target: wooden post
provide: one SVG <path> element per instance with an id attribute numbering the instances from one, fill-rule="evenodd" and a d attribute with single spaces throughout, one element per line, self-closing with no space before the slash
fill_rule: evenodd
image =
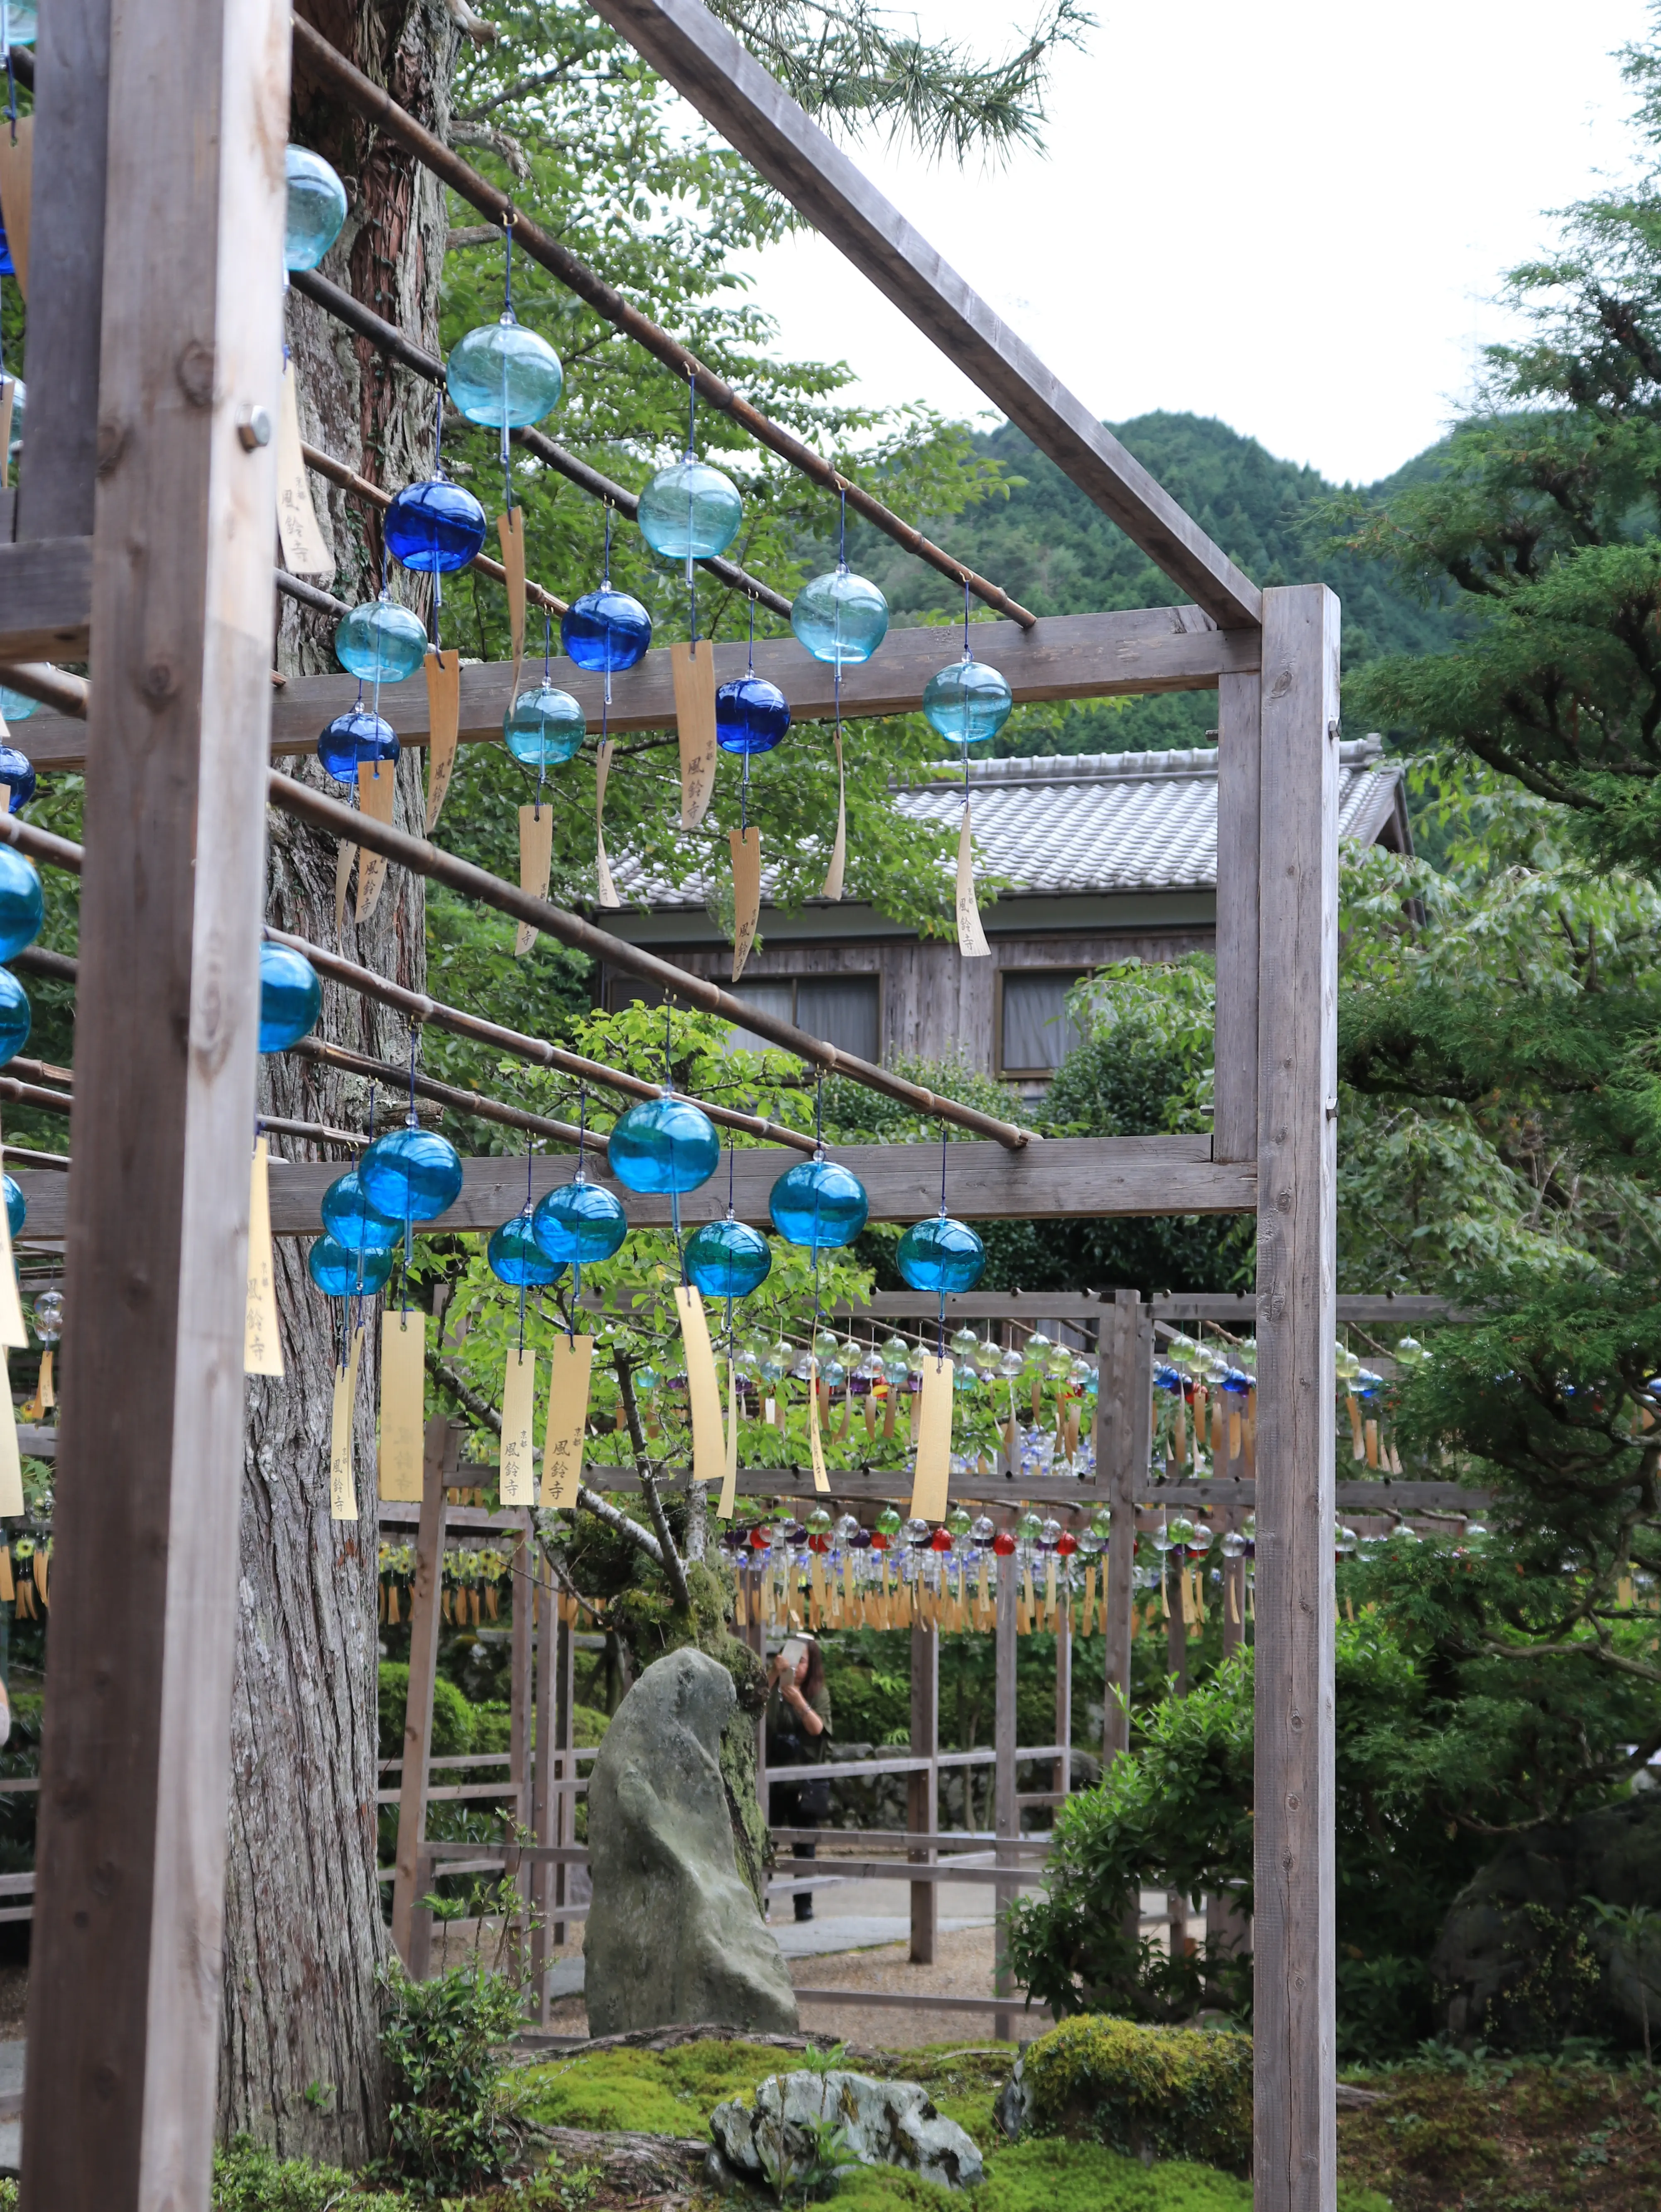
<path id="1" fill-rule="evenodd" d="M 556 1779 L 569 1784 L 575 1779 L 576 1769 L 574 1755 L 574 1711 L 575 1623 L 557 1623 L 555 1683 L 555 1715 L 552 1747 Z M 557 1844 L 569 1846 L 575 1839 L 575 1798 L 569 1787 L 554 1795 L 553 1837 Z M 567 1923 L 557 1917 L 557 1907 L 567 1902 L 569 1870 L 563 1863 L 553 1869 L 553 1945 L 561 1948 L 567 1939 Z"/>
<path id="2" fill-rule="evenodd" d="M 1187 1652 L 1187 1628 L 1183 1616 L 1182 1581 L 1188 1564 L 1186 1554 L 1174 1552 L 1165 1554 L 1162 1565 L 1164 1593 L 1168 1609 L 1166 1618 L 1167 1669 L 1172 1695 L 1185 1696 L 1188 1682 Z"/>
<path id="3" fill-rule="evenodd" d="M 911 1630 L 910 1672 L 910 1756 L 934 1759 L 939 1751 L 939 1635 L 934 1629 L 915 1622 Z M 910 1959 L 912 1963 L 932 1964 L 936 1957 L 939 1883 L 928 1881 L 910 1884 Z M 938 1769 L 931 1764 L 928 1770 L 908 1776 L 908 1826 L 912 1833 L 933 1835 L 938 1829 Z M 909 1852 L 914 1861 L 932 1865 L 937 1856 L 932 1849 L 923 1848 Z"/>
<path id="4" fill-rule="evenodd" d="M 1334 1425 L 1339 606 L 1331 592 L 1317 584 L 1265 592 L 1262 677 L 1256 1607 L 1255 1945 L 1255 2187 L 1257 2212 L 1327 2212 L 1335 2192 L 1334 1850 Z"/>
<path id="5" fill-rule="evenodd" d="M 536 1602 L 534 1729 L 531 1824 L 534 1844 L 546 1846 L 556 1842 L 555 1795 L 551 1786 L 556 1778 L 553 1751 L 556 1732 L 555 1683 L 557 1645 L 557 1595 L 538 1558 L 535 1568 L 538 1585 Z M 555 1887 L 551 1867 L 545 1862 L 537 1862 L 532 1877 L 531 1982 L 535 2017 L 545 2027 L 550 2013 L 549 1972 L 551 1940 L 549 1913 Z"/>
<path id="6" fill-rule="evenodd" d="M 220 2037 L 226 1829 L 244 1422 L 243 1335 L 265 836 L 275 451 L 241 446 L 236 422 L 250 405 L 277 413 L 289 18 L 277 0 L 180 0 L 116 13 L 110 53 L 87 780 L 67 1279 L 76 1336 L 60 1409 L 52 1671 L 46 1698 L 21 2197 L 36 2211 L 207 2204 Z M 35 246 L 35 298 L 74 276 Z M 36 172 L 35 206 L 44 213 L 60 181 Z M 99 37 L 72 66 L 97 69 Z"/>
<path id="7" fill-rule="evenodd" d="M 996 1595 L 994 1822 L 995 1864 L 1001 1867 L 1013 1865 L 1019 1854 L 1005 1847 L 1005 1841 L 1019 1836 L 1019 1810 L 1017 1802 L 1017 1655 L 1016 1577 L 1013 1559 L 1000 1560 Z M 1005 1949 L 1007 1909 L 1018 1893 L 1013 1881 L 995 1883 L 995 1996 L 1010 1996 L 1014 1986 Z M 995 2014 L 995 2039 L 1007 2041 L 1013 2036 L 1013 2008 Z"/>
<path id="8" fill-rule="evenodd" d="M 1063 1589 L 1056 1635 L 1055 1741 L 1062 1747 L 1062 1754 L 1055 1763 L 1052 1788 L 1063 1796 L 1070 1792 L 1072 1713 L 1072 1632 L 1070 1600 Z"/>
<path id="9" fill-rule="evenodd" d="M 1259 904 L 1259 777 L 1261 678 L 1255 673 L 1222 675 L 1219 685 L 1214 1095 L 1213 1157 L 1219 1161 L 1250 1161 L 1257 1156 Z"/>
<path id="10" fill-rule="evenodd" d="M 392 1932 L 393 1945 L 412 1974 L 411 1936 L 417 1897 L 423 1893 L 417 1862 L 424 1841 L 433 1710 L 441 1622 L 440 1611 L 447 1488 L 453 1480 L 463 1431 L 441 1413 L 426 1422 L 423 1496 L 417 1532 L 411 1603 L 411 1649 L 394 1878 Z"/>
<path id="11" fill-rule="evenodd" d="M 1222 1561 L 1223 1650 L 1226 1660 L 1244 1644 L 1245 1561 L 1243 1557 Z M 1225 1532 L 1234 1529 L 1243 1516 L 1236 1510 L 1226 1511 L 1220 1518 Z"/>
<path id="12" fill-rule="evenodd" d="M 530 1568 L 535 1539 L 528 1510 L 524 1515 L 525 1532 L 514 1543 L 510 1576 L 513 1610 L 511 1626 L 509 1772 L 513 1787 L 515 1828 L 522 1830 L 529 1825 L 532 1793 L 530 1767 L 533 1659 Z M 516 1878 L 522 1916 L 528 1916 L 531 1893 L 531 1869 L 522 1863 Z"/>
<path id="13" fill-rule="evenodd" d="M 1129 1747 L 1133 1596 L 1137 1492 L 1147 1480 L 1151 1395 L 1144 1406 L 1143 1367 L 1147 1366 L 1147 1394 L 1151 1394 L 1153 1326 L 1145 1320 L 1137 1291 L 1115 1289 L 1104 1303 L 1098 1333 L 1098 1467 L 1112 1516 L 1110 1545 L 1104 1561 L 1104 1647 L 1103 1756 L 1106 1765 Z"/>

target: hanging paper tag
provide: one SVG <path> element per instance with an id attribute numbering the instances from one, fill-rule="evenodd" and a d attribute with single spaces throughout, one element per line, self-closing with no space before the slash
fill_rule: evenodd
<path id="1" fill-rule="evenodd" d="M 392 823 L 397 779 L 391 762 L 359 763 L 357 775 L 360 812 L 390 827 Z M 359 855 L 356 920 L 360 925 L 372 917 L 378 904 L 389 863 L 384 856 L 362 848 Z"/>
<path id="2" fill-rule="evenodd" d="M 846 853 L 845 772 L 842 734 L 837 729 L 835 738 L 838 784 L 837 822 L 831 858 L 819 896 L 830 900 L 840 901 L 843 896 Z"/>
<path id="3" fill-rule="evenodd" d="M 379 1497 L 384 1501 L 420 1503 L 423 1492 L 426 1318 L 419 1312 L 397 1312 L 387 1307 L 382 1312 L 380 1349 L 380 1413 L 377 1468 Z"/>
<path id="4" fill-rule="evenodd" d="M 959 956 L 972 958 L 989 957 L 989 948 L 983 932 L 975 891 L 970 809 L 965 803 L 961 825 L 958 856 L 956 889 L 956 914 Z"/>
<path id="5" fill-rule="evenodd" d="M 587 1423 L 588 1416 L 593 1338 L 587 1336 L 556 1339 L 551 1350 L 548 1418 L 545 1435 L 540 1504 L 545 1510 L 575 1504 L 581 1483 Z"/>
<path id="6" fill-rule="evenodd" d="M 244 1374 L 282 1376 L 284 1371 L 277 1322 L 270 1213 L 267 1139 L 262 1136 L 256 1142 L 252 1159 L 250 1198 L 244 1364 Z"/>
<path id="7" fill-rule="evenodd" d="M 0 1409 L 0 1516 L 20 1516 L 25 1510 L 19 1443 L 15 1410 L 8 1383 L 0 1392 L 4 1405 Z M 0 1384 L 4 1384 L 6 1361 L 0 1353 Z"/>
<path id="8" fill-rule="evenodd" d="M 517 693 L 525 647 L 526 592 L 526 556 L 523 508 L 515 507 L 498 518 L 496 527 L 505 567 L 513 663 L 513 690 Z"/>
<path id="9" fill-rule="evenodd" d="M 335 927 L 338 942 L 344 932 L 347 896 L 352 866 L 358 849 L 355 843 L 342 842 L 338 849 L 335 893 Z"/>
<path id="10" fill-rule="evenodd" d="M 295 575 L 332 579 L 335 566 L 324 539 L 311 499 L 298 417 L 296 386 L 291 361 L 285 362 L 281 387 L 277 447 L 277 521 L 284 566 Z"/>
<path id="11" fill-rule="evenodd" d="M 820 1422 L 820 1395 L 818 1363 L 814 1360 L 810 1381 L 807 1423 L 811 1459 L 815 1491 L 821 1493 L 829 1492 L 828 1475 L 824 1458 Z"/>
<path id="12" fill-rule="evenodd" d="M 53 1351 L 50 1346 L 43 1349 L 37 1389 L 37 1396 L 44 1412 L 54 1408 L 56 1404 L 53 1368 Z"/>
<path id="13" fill-rule="evenodd" d="M 9 454 L 11 438 L 11 425 L 15 403 L 15 379 L 0 377 L 0 489 L 9 483 Z"/>
<path id="14" fill-rule="evenodd" d="M 26 1349 L 29 1341 L 20 1296 L 6 1209 L 0 1206 L 0 1347 Z"/>
<path id="15" fill-rule="evenodd" d="M 532 1427 L 537 1357 L 533 1349 L 514 1347 L 508 1355 L 503 1386 L 499 1480 L 500 1499 L 503 1507 L 531 1506 L 536 1502 L 532 1461 Z"/>
<path id="16" fill-rule="evenodd" d="M 429 769 L 425 827 L 429 835 L 436 825 L 447 794 L 456 754 L 459 728 L 459 654 L 454 647 L 445 652 L 429 647 L 425 656 L 424 665 L 429 710 Z"/>
<path id="17" fill-rule="evenodd" d="M 330 1478 L 332 1520 L 356 1521 L 359 1516 L 355 1488 L 353 1462 L 353 1425 L 356 1379 L 364 1333 L 362 1324 L 354 1330 L 347 1364 L 335 1372 L 332 1415 Z"/>
<path id="18" fill-rule="evenodd" d="M 715 733 L 715 685 L 712 641 L 706 640 L 700 644 L 677 644 L 669 647 L 678 738 L 682 796 L 681 828 L 694 829 L 702 823 L 714 792 L 717 753 Z"/>
<path id="19" fill-rule="evenodd" d="M 0 212 L 20 293 L 27 300 L 32 207 L 32 143 L 33 115 L 17 118 L 9 130 L 0 133 Z"/>
<path id="20" fill-rule="evenodd" d="M 551 806 L 545 793 L 541 805 L 522 805 L 519 810 L 520 846 L 520 883 L 521 890 L 534 896 L 546 899 L 551 876 L 553 815 Z M 516 927 L 514 950 L 516 957 L 523 957 L 533 948 L 538 933 L 533 925 L 521 921 Z"/>
<path id="21" fill-rule="evenodd" d="M 723 1521 L 730 1521 L 735 1512 L 736 1485 L 738 1461 L 739 1421 L 736 1370 L 729 1356 L 725 1465 L 716 1516 Z"/>
<path id="22" fill-rule="evenodd" d="M 731 980 L 739 981 L 753 946 L 758 924 L 760 897 L 761 854 L 758 826 L 751 824 L 746 830 L 729 831 L 734 896 L 734 927 Z"/>
<path id="23" fill-rule="evenodd" d="M 948 1508 L 950 1452 L 953 1393 L 953 1361 L 946 1358 L 926 1361 L 922 1378 L 911 1516 L 938 1524 L 945 1520 Z"/>
<path id="24" fill-rule="evenodd" d="M 692 1480 L 705 1483 L 721 1480 L 724 1454 L 718 1389 L 707 1320 L 701 1297 L 695 1286 L 679 1286 L 673 1293 L 680 1320 L 687 1374 L 693 1442 Z"/>
<path id="25" fill-rule="evenodd" d="M 608 739 L 599 745 L 596 760 L 596 789 L 595 809 L 597 849 L 597 904 L 600 908 L 617 909 L 621 903 L 615 890 L 604 843 L 602 818 L 606 784 L 614 743 Z"/>

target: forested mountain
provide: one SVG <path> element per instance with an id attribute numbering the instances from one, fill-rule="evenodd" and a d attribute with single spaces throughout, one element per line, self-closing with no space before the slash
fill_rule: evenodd
<path id="1" fill-rule="evenodd" d="M 1379 562 L 1319 551 L 1329 531 L 1322 513 L 1341 491 L 1315 470 L 1275 459 L 1257 442 L 1213 418 L 1158 411 L 1110 428 L 1129 448 L 1244 571 L 1262 586 L 1321 578 L 1343 599 L 1345 669 L 1352 670 L 1382 653 L 1431 650 L 1448 643 L 1455 618 L 1446 605 L 1423 606 Z M 1148 559 L 1012 424 L 973 441 L 1001 465 L 1008 496 L 992 495 L 940 526 L 940 540 L 1039 614 L 1068 614 L 1163 603 L 1177 596 Z M 997 747 L 1005 753 L 1127 749 L 1202 743 L 1215 720 L 1215 694 L 1204 692 L 1080 707 L 1023 710 Z M 956 611 L 951 584 L 871 532 L 861 531 L 849 557 L 881 583 L 901 623 Z M 1435 448 L 1358 496 L 1369 506 L 1437 469 Z"/>

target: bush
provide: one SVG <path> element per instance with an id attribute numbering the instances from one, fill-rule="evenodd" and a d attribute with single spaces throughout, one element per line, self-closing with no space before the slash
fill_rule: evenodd
<path id="1" fill-rule="evenodd" d="M 280 2160 L 246 2136 L 240 2136 L 226 2148 L 216 2148 L 210 2200 L 212 2212 L 325 2212 L 349 2198 L 354 2212 L 394 2212 L 402 2197 L 356 2193 L 352 2175 L 337 2168 L 313 2165 L 300 2160 Z M 0 2209 L 15 2203 L 15 2197 L 0 2195 Z"/>
<path id="2" fill-rule="evenodd" d="M 474 2190 L 501 2175 L 507 2130 L 496 2098 L 502 2066 L 495 2048 L 524 2024 L 523 1996 L 502 1976 L 462 1968 L 423 1982 L 412 1982 L 396 1967 L 387 1978 L 382 2039 L 391 2082 L 389 2164 L 401 2175 L 445 2192 Z"/>
<path id="3" fill-rule="evenodd" d="M 490 1701 L 474 1705 L 472 1708 L 472 1724 L 471 1739 L 465 1748 L 477 1753 L 507 1753 L 510 1747 L 511 1725 L 511 1706 L 504 1702 Z"/>
<path id="4" fill-rule="evenodd" d="M 1063 2021 L 1025 2052 L 1022 2069 L 1029 2125 L 1035 2133 L 1094 2140 L 1136 2157 L 1196 2159 L 1236 2174 L 1248 2170 L 1252 2142 L 1252 2044 L 1240 2034 L 1145 2027 L 1110 2017 L 1086 2014 Z"/>
<path id="5" fill-rule="evenodd" d="M 432 1754 L 441 1756 L 459 1754 L 474 1748 L 475 1710 L 459 1689 L 441 1674 L 435 1681 Z M 409 1689 L 409 1667 L 404 1662 L 386 1661 L 380 1663 L 378 1715 L 380 1757 L 390 1759 L 401 1757 L 404 1747 L 405 1717 Z"/>

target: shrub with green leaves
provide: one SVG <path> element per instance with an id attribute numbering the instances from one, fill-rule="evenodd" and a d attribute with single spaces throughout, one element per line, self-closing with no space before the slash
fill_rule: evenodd
<path id="1" fill-rule="evenodd" d="M 389 2162 L 395 2172 L 445 2192 L 476 2189 L 500 2176 L 507 2130 L 496 2094 L 502 2067 L 495 2049 L 523 2024 L 523 1996 L 504 1977 L 464 1967 L 418 1983 L 395 1969 L 387 1976 L 382 2041 L 390 2077 Z"/>
<path id="2" fill-rule="evenodd" d="M 1063 2021 L 1025 2051 L 1023 2067 L 1032 2132 L 1095 2141 L 1137 2157 L 1195 2160 L 1238 2174 L 1249 2166 L 1252 2132 L 1252 2044 L 1238 2033 L 1150 2027 L 1110 2017 L 1086 2014 Z"/>
<path id="3" fill-rule="evenodd" d="M 484 1746 L 475 1745 L 475 1709 L 459 1688 L 441 1674 L 435 1680 L 431 1751 L 434 1756 L 456 1755 Z M 378 1717 L 380 1755 L 384 1758 L 400 1758 L 404 1749 L 405 1716 L 409 1689 L 409 1667 L 402 1662 L 383 1661 L 380 1663 Z"/>

